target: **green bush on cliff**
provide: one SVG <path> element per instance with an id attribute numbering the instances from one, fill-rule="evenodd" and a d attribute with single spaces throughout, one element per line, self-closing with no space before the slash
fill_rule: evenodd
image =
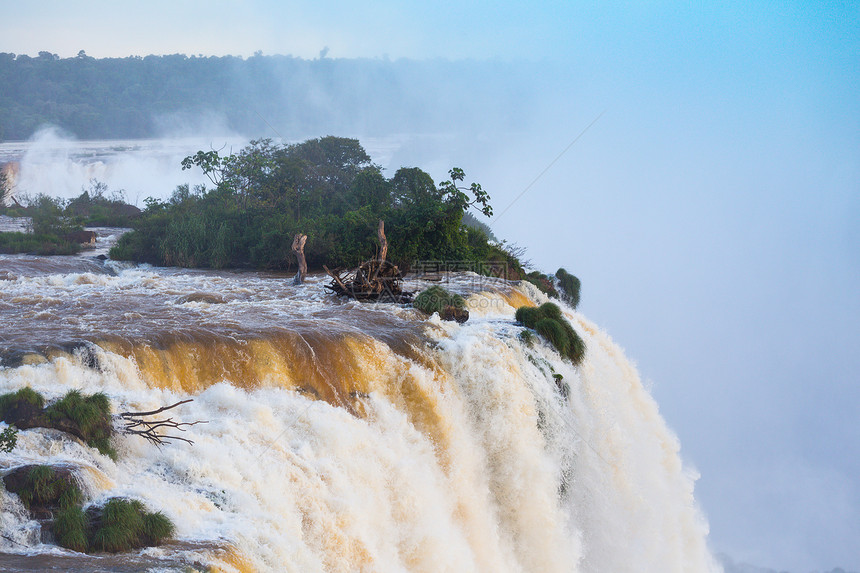
<path id="1" fill-rule="evenodd" d="M 515 317 L 518 322 L 529 328 L 533 329 L 545 339 L 552 344 L 561 355 L 568 358 L 576 365 L 580 364 L 584 358 L 586 349 L 585 344 L 570 324 L 563 316 L 559 307 L 552 303 L 545 303 L 538 307 L 521 307 L 516 310 Z"/>
<path id="2" fill-rule="evenodd" d="M 417 295 L 413 302 L 413 307 L 429 314 L 437 312 L 441 315 L 445 307 L 452 306 L 456 308 L 465 308 L 465 301 L 462 296 L 450 293 L 446 290 L 438 285 L 434 285 L 423 291 Z"/>
<path id="3" fill-rule="evenodd" d="M 558 298 L 559 294 L 555 287 L 551 277 L 538 271 L 532 271 L 525 275 L 524 280 L 534 285 L 542 292 L 548 296 L 554 298 Z"/>

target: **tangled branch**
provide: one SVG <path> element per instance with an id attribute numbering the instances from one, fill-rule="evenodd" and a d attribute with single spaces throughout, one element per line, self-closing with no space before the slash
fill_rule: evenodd
<path id="1" fill-rule="evenodd" d="M 193 445 L 193 440 L 161 432 L 172 429 L 184 432 L 186 427 L 202 423 L 208 423 L 208 421 L 180 422 L 175 421 L 171 418 L 152 420 L 144 420 L 143 417 L 155 415 L 192 401 L 192 399 L 188 399 L 154 410 L 146 412 L 123 412 L 117 415 L 124 421 L 125 427 L 121 430 L 125 434 L 142 436 L 157 446 L 163 445 L 172 440 L 182 441 Z"/>

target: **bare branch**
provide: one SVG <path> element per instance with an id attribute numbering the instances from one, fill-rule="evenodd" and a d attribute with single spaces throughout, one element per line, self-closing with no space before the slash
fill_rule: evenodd
<path id="1" fill-rule="evenodd" d="M 187 399 L 168 406 L 163 407 L 156 410 L 145 412 L 125 412 L 118 414 L 120 416 L 124 418 L 129 417 L 137 417 L 157 414 L 162 412 L 176 407 L 183 404 L 188 403 L 193 401 L 193 399 Z"/>
<path id="2" fill-rule="evenodd" d="M 157 446 L 160 446 L 175 440 L 193 444 L 192 440 L 178 436 L 162 433 L 163 428 L 185 432 L 187 427 L 202 423 L 208 423 L 208 421 L 180 422 L 175 421 L 171 418 L 155 420 L 144 420 L 143 417 L 157 414 L 192 401 L 192 399 L 188 399 L 154 410 L 146 412 L 124 412 L 117 415 L 124 420 L 125 425 L 121 432 L 128 435 L 140 435 Z"/>

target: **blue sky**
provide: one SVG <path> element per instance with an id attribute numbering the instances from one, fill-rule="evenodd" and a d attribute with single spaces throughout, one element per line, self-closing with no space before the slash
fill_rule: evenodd
<path id="1" fill-rule="evenodd" d="M 460 165 L 484 185 L 500 213 L 597 115 L 606 113 L 494 226 L 499 235 L 529 248 L 528 256 L 545 271 L 564 266 L 583 279 L 583 311 L 609 331 L 639 365 L 670 425 L 680 434 L 684 457 L 703 473 L 696 492 L 711 523 L 711 544 L 737 559 L 796 572 L 840 566 L 860 570 L 860 422 L 860 295 L 860 2 L 738 2 L 553 2 L 533 3 L 473 2 L 155 2 L 144 3 L 90 2 L 4 2 L 0 50 L 34 55 L 44 49 L 68 58 L 82 49 L 96 57 L 174 53 L 248 56 L 257 51 L 316 58 L 326 46 L 330 57 L 493 59 L 533 61 L 542 71 L 522 109 L 509 110 L 529 119 L 518 132 L 468 133 L 443 148 L 403 151 L 398 159 L 420 165 Z M 468 99 L 468 86 L 451 87 Z"/>

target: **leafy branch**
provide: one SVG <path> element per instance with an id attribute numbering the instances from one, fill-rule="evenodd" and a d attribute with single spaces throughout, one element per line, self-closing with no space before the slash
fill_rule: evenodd
<path id="1" fill-rule="evenodd" d="M 475 207 L 487 217 L 492 217 L 493 210 L 489 203 L 490 197 L 482 188 L 480 184 L 474 182 L 468 187 L 458 185 L 457 182 L 463 182 L 465 178 L 464 172 L 461 168 L 455 167 L 448 172 L 452 180 L 443 182 L 439 184 L 439 189 L 443 194 L 447 195 L 448 200 L 458 206 L 464 211 L 471 207 Z M 475 199 L 470 199 L 466 191 L 470 191 Z"/>

